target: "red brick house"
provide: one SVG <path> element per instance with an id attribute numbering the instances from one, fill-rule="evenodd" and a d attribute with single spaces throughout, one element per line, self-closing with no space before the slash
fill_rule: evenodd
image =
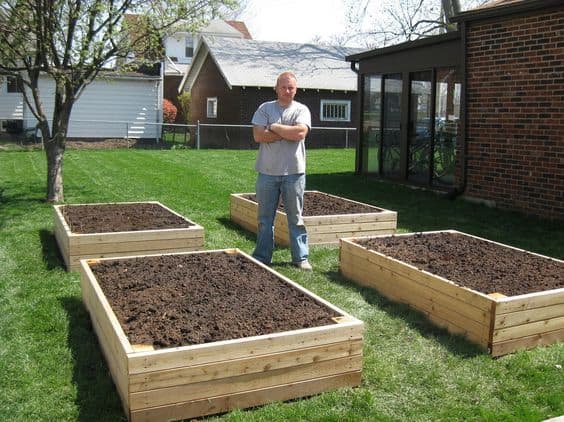
<path id="1" fill-rule="evenodd" d="M 441 189 L 503 208 L 551 219 L 564 219 L 564 3 L 560 0 L 496 0 L 476 9 L 458 14 L 452 19 L 458 23 L 458 31 L 346 57 L 358 67 L 361 102 L 359 121 L 363 129 L 357 152 L 356 172 Z"/>

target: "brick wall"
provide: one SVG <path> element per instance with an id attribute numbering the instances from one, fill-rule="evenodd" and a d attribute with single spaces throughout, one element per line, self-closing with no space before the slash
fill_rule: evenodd
<path id="1" fill-rule="evenodd" d="M 497 206 L 551 219 L 564 219 L 564 7 L 557 11 L 539 12 L 530 16 L 510 16 L 489 21 L 467 23 L 467 180 L 466 195 L 495 202 Z"/>

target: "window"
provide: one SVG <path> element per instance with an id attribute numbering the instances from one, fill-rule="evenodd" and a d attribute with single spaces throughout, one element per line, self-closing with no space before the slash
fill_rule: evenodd
<path id="1" fill-rule="evenodd" d="M 379 173 L 380 168 L 381 129 L 382 107 L 382 75 L 366 75 L 364 79 L 363 128 L 362 161 L 362 168 L 364 172 L 371 173 Z"/>
<path id="2" fill-rule="evenodd" d="M 8 76 L 7 79 L 7 92 L 10 93 L 18 93 L 22 92 L 20 85 L 18 83 L 16 78 L 12 76 Z"/>
<path id="3" fill-rule="evenodd" d="M 217 118 L 217 97 L 211 97 L 207 98 L 207 117 L 210 118 Z"/>
<path id="4" fill-rule="evenodd" d="M 193 37 L 191 36 L 186 36 L 185 39 L 185 57 L 190 58 L 192 58 L 193 57 L 194 49 Z"/>
<path id="5" fill-rule="evenodd" d="M 321 110 L 320 114 L 321 118 L 321 121 L 350 121 L 350 114 L 351 102 L 346 100 L 321 100 Z"/>
<path id="6" fill-rule="evenodd" d="M 432 109 L 432 100 L 433 80 L 432 71 L 410 72 L 410 96 L 408 136 L 408 179 L 415 184 L 428 184 L 430 179 L 432 142 L 431 138 L 432 134 L 432 121 L 431 117 Z"/>

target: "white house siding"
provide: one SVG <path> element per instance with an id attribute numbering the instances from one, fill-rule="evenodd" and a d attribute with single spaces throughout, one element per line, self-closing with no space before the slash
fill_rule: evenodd
<path id="1" fill-rule="evenodd" d="M 19 93 L 7 93 L 7 85 L 5 80 L 0 80 L 0 120 L 18 120 L 23 119 L 23 96 Z"/>
<path id="2" fill-rule="evenodd" d="M 186 37 L 191 37 L 194 43 L 194 37 L 187 33 L 183 32 L 179 32 L 170 36 L 165 39 L 165 49 L 167 57 L 176 57 L 178 63 L 186 64 L 190 63 L 192 57 L 186 57 Z"/>
<path id="3" fill-rule="evenodd" d="M 156 139 L 160 132 L 160 125 L 154 123 L 161 123 L 160 90 L 160 80 L 145 78 L 99 78 L 87 86 L 73 108 L 68 134 L 72 138 L 146 138 Z M 53 103 L 46 99 L 54 97 L 54 84 L 51 78 L 45 77 L 40 80 L 41 95 L 44 100 L 45 111 L 50 120 L 53 113 Z M 35 121 L 26 119 L 25 124 L 26 129 L 34 127 Z M 31 111 L 25 110 L 26 117 L 31 116 Z"/>

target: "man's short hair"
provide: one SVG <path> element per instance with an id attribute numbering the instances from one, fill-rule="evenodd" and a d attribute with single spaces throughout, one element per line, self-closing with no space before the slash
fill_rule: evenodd
<path id="1" fill-rule="evenodd" d="M 297 83 L 297 78 L 295 74 L 291 71 L 285 71 L 281 73 L 277 78 L 275 87 L 278 86 L 279 82 L 282 78 L 287 77 L 294 79 Z"/>

